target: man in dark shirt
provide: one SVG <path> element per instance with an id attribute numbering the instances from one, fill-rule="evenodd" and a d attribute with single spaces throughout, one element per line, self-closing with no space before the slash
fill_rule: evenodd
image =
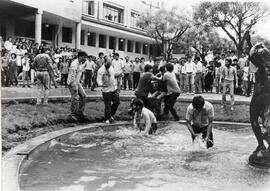
<path id="1" fill-rule="evenodd" d="M 37 84 L 38 91 L 37 100 L 37 105 L 40 105 L 42 97 L 44 98 L 43 103 L 44 104 L 48 104 L 49 88 L 49 84 L 51 79 L 52 80 L 54 84 L 55 88 L 57 88 L 57 85 L 54 77 L 52 68 L 51 67 L 52 60 L 48 54 L 48 48 L 44 48 L 41 50 L 41 54 L 38 54 L 34 59 L 33 67 L 36 72 Z"/>
<path id="2" fill-rule="evenodd" d="M 142 99 L 144 103 L 145 107 L 151 110 L 154 108 L 149 100 L 148 95 L 150 91 L 151 87 L 151 80 L 154 78 L 160 79 L 156 77 L 152 74 L 152 66 L 147 64 L 144 69 L 145 71 L 140 78 L 139 81 L 138 85 L 135 91 L 135 96 L 138 98 Z"/>

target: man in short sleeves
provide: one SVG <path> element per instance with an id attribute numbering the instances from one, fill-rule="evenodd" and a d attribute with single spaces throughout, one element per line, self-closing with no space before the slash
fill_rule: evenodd
<path id="1" fill-rule="evenodd" d="M 195 96 L 192 101 L 192 104 L 189 105 L 187 109 L 186 116 L 187 125 L 192 137 L 193 142 L 195 138 L 201 133 L 202 133 L 202 137 L 206 142 L 207 149 L 213 146 L 213 141 L 212 124 L 214 116 L 214 110 L 213 106 L 210 102 L 203 100 L 205 99 L 201 96 Z"/>

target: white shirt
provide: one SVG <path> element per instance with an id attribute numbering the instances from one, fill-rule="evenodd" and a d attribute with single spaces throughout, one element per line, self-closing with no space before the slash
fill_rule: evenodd
<path id="1" fill-rule="evenodd" d="M 75 59 L 71 64 L 69 70 L 69 72 L 67 82 L 70 86 L 71 83 L 78 84 L 79 84 L 81 77 L 82 72 L 84 67 L 84 65 L 80 65 L 78 59 Z"/>
<path id="2" fill-rule="evenodd" d="M 179 74 L 181 69 L 180 66 L 180 64 L 176 63 L 172 65 L 174 66 L 173 73 L 175 74 Z"/>
<path id="3" fill-rule="evenodd" d="M 7 40 L 4 44 L 5 49 L 10 50 L 11 50 L 13 45 L 12 42 L 8 41 Z"/>
<path id="4" fill-rule="evenodd" d="M 140 129 L 144 129 L 145 132 L 149 133 L 149 129 L 150 130 L 153 123 L 157 123 L 156 117 L 155 116 L 152 111 L 151 111 L 148 109 L 144 107 L 143 106 L 141 114 L 138 114 L 138 112 L 135 112 L 134 119 L 134 126 L 138 126 Z"/>
<path id="5" fill-rule="evenodd" d="M 114 71 L 114 73 L 117 75 L 121 75 L 119 74 L 123 73 L 124 64 L 123 60 L 120 59 L 116 60 L 114 59 L 112 62 L 112 67 Z"/>
<path id="6" fill-rule="evenodd" d="M 102 91 L 105 92 L 112 92 L 116 90 L 116 83 L 115 74 L 114 70 L 112 66 L 107 70 L 103 64 L 99 69 L 97 75 L 97 82 L 99 86 L 104 86 L 106 87 L 102 87 Z"/>
<path id="7" fill-rule="evenodd" d="M 92 61 L 86 60 L 85 63 L 85 70 L 90 70 L 94 71 L 95 67 L 95 63 Z"/>
<path id="8" fill-rule="evenodd" d="M 145 65 L 148 65 L 146 64 L 153 66 L 154 65 L 154 61 L 152 60 L 153 61 L 149 61 L 145 62 Z"/>
<path id="9" fill-rule="evenodd" d="M 203 72 L 203 66 L 201 62 L 199 60 L 196 65 L 195 63 L 195 71 L 196 73 L 200 73 Z"/>
<path id="10" fill-rule="evenodd" d="M 185 73 L 193 73 L 194 75 L 195 71 L 195 63 L 191 61 L 192 62 L 186 62 L 184 65 L 184 69 Z"/>
<path id="11" fill-rule="evenodd" d="M 221 63 L 221 67 L 224 67 L 225 65 L 225 59 L 220 59 L 219 62 Z"/>
<path id="12" fill-rule="evenodd" d="M 29 60 L 31 59 L 27 58 L 23 58 L 22 61 L 23 71 L 29 71 L 30 69 L 30 65 Z"/>

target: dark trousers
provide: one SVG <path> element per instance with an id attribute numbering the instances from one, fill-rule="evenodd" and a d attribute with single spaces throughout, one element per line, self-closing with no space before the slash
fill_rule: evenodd
<path id="1" fill-rule="evenodd" d="M 10 79 L 9 74 L 8 67 L 3 67 L 3 69 L 1 73 L 2 77 L 1 75 L 2 80 L 1 78 L 2 82 L 2 86 L 9 86 L 10 81 L 9 77 Z"/>
<path id="2" fill-rule="evenodd" d="M 93 74 L 92 81 L 93 82 L 92 85 L 91 89 L 93 92 L 95 88 L 98 87 L 97 80 L 96 82 L 97 76 L 97 72 L 96 70 Z"/>
<path id="3" fill-rule="evenodd" d="M 86 87 L 91 88 L 92 82 L 93 73 L 92 70 L 85 70 L 85 74 L 84 83 L 85 88 L 88 88 Z"/>
<path id="4" fill-rule="evenodd" d="M 195 134 L 202 133 L 202 137 L 203 139 L 206 138 L 207 134 L 207 130 L 208 126 L 203 127 L 201 128 L 197 126 L 193 125 L 192 124 L 192 128 Z M 211 132 L 209 136 L 209 141 L 207 141 L 206 146 L 207 144 L 207 148 L 213 147 L 213 133 Z M 194 141 L 195 137 L 196 136 L 190 135 L 192 136 L 192 140 Z"/>
<path id="5" fill-rule="evenodd" d="M 157 123 L 152 123 L 151 127 L 148 133 L 150 135 L 155 133 L 157 129 Z M 143 131 L 145 129 L 140 129 L 140 131 Z"/>
<path id="6" fill-rule="evenodd" d="M 12 86 L 14 81 L 15 81 L 15 85 L 18 85 L 17 76 L 17 68 L 10 68 L 9 75 L 10 79 L 10 83 Z"/>
<path id="7" fill-rule="evenodd" d="M 165 103 L 164 113 L 167 114 L 168 114 L 169 110 L 170 111 L 174 118 L 174 119 L 178 121 L 179 119 L 179 117 L 175 109 L 174 110 L 174 105 L 177 99 L 177 97 L 181 94 L 179 93 L 174 93 L 170 94 L 166 96 L 164 101 Z"/>
<path id="8" fill-rule="evenodd" d="M 152 111 L 153 110 L 153 106 L 151 102 L 148 97 L 149 96 L 143 95 L 142 95 L 135 93 L 135 96 L 143 101 L 145 107 L 150 110 Z"/>
<path id="9" fill-rule="evenodd" d="M 67 86 L 67 82 L 68 74 L 61 74 L 61 85 L 65 85 L 66 88 Z"/>
<path id="10" fill-rule="evenodd" d="M 71 115 L 83 115 L 84 109 L 85 109 L 86 99 L 86 94 L 81 84 L 71 84 L 70 83 L 69 88 L 71 95 Z"/>
<path id="11" fill-rule="evenodd" d="M 102 95 L 103 95 L 103 99 L 105 107 L 105 120 L 107 120 L 111 119 L 112 116 L 114 116 L 118 108 L 118 107 L 120 104 L 119 91 L 115 90 L 117 91 L 109 92 L 103 92 Z"/>
<path id="12" fill-rule="evenodd" d="M 133 72 L 133 88 L 136 89 L 139 82 L 140 76 L 140 72 Z"/>
<path id="13" fill-rule="evenodd" d="M 131 74 L 129 73 L 124 73 L 123 82 L 124 89 L 126 89 L 127 85 L 126 87 L 126 84 L 128 81 L 128 85 L 129 89 L 132 89 L 132 85 Z"/>

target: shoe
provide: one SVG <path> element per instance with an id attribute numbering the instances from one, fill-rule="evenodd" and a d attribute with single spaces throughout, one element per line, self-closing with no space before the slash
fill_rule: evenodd
<path id="1" fill-rule="evenodd" d="M 109 120 L 110 123 L 114 123 L 114 121 L 115 121 L 113 117 L 112 116 Z"/>
<path id="2" fill-rule="evenodd" d="M 23 89 L 25 86 L 26 85 L 22 85 Z"/>
<path id="3" fill-rule="evenodd" d="M 106 124 L 110 124 L 110 121 L 108 120 L 105 121 Z"/>
<path id="4" fill-rule="evenodd" d="M 191 95 L 194 95 L 194 92 L 192 92 Z"/>
<path id="5" fill-rule="evenodd" d="M 234 111 L 234 108 L 232 107 L 229 109 L 232 111 Z"/>
<path id="6" fill-rule="evenodd" d="M 71 119 L 73 121 L 78 121 L 78 118 L 77 117 L 73 115 L 69 115 L 69 119 Z"/>
<path id="7" fill-rule="evenodd" d="M 28 88 L 31 88 L 30 84 L 29 86 L 28 84 Z"/>

